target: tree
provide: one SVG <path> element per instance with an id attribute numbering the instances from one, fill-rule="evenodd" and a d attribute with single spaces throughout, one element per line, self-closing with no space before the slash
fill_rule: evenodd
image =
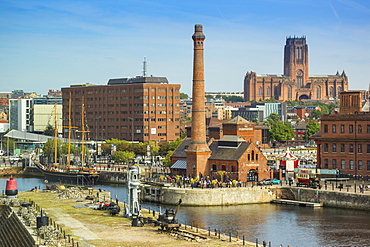
<path id="1" fill-rule="evenodd" d="M 233 103 L 244 102 L 244 98 L 240 96 L 235 96 L 235 95 L 233 96 L 223 96 L 223 98 L 226 102 Z"/>
<path id="2" fill-rule="evenodd" d="M 115 162 L 120 163 L 124 162 L 128 162 L 132 161 L 135 157 L 135 153 L 130 151 L 117 151 L 113 154 L 112 158 Z"/>
<path id="3" fill-rule="evenodd" d="M 188 99 L 189 97 L 187 94 L 180 92 L 180 99 Z"/>
<path id="4" fill-rule="evenodd" d="M 14 153 L 15 143 L 16 143 L 15 140 L 7 137 L 8 138 L 4 138 L 3 141 L 3 149 L 7 151 L 9 153 Z"/>
<path id="5" fill-rule="evenodd" d="M 205 95 L 205 98 L 210 99 L 211 99 L 215 98 L 211 95 L 207 95 L 209 94 Z"/>
<path id="6" fill-rule="evenodd" d="M 294 136 L 294 132 L 289 122 L 281 123 L 283 122 L 274 122 L 270 127 L 269 133 L 270 139 L 270 140 L 283 141 L 291 140 Z"/>
<path id="7" fill-rule="evenodd" d="M 278 122 L 280 120 L 280 116 L 276 113 L 271 113 L 267 119 L 266 121 L 268 126 L 271 126 L 274 122 Z"/>
<path id="8" fill-rule="evenodd" d="M 52 125 L 48 124 L 45 129 L 43 134 L 49 136 L 54 136 L 54 129 Z"/>
<path id="9" fill-rule="evenodd" d="M 322 112 L 318 110 L 313 110 L 309 116 L 309 119 L 320 119 L 320 118 L 322 114 Z"/>
<path id="10" fill-rule="evenodd" d="M 307 130 L 304 135 L 304 139 L 307 141 L 308 141 L 310 137 L 319 131 L 320 131 L 320 125 L 315 121 L 311 121 L 313 120 L 309 121 L 306 128 L 307 128 Z"/>

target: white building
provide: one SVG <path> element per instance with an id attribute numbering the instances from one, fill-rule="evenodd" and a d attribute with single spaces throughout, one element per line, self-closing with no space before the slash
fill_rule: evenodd
<path id="1" fill-rule="evenodd" d="M 9 119 L 10 129 L 12 129 L 22 131 L 31 131 L 32 129 L 32 120 L 31 116 L 32 106 L 32 99 L 10 99 L 9 102 Z"/>

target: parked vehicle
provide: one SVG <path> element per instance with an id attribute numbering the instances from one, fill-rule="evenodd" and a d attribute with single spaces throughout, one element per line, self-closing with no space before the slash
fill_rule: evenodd
<path id="1" fill-rule="evenodd" d="M 280 180 L 275 178 L 271 179 L 264 179 L 260 181 L 257 182 L 257 185 L 268 185 L 279 184 L 280 182 Z"/>
<path id="2" fill-rule="evenodd" d="M 312 188 L 318 188 L 320 189 L 322 185 L 321 184 L 320 180 L 314 170 L 315 169 L 300 169 L 296 175 L 297 183 L 297 187 L 304 186 Z"/>

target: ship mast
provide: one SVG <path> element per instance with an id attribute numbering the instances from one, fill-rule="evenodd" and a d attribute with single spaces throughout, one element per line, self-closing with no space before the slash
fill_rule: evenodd
<path id="1" fill-rule="evenodd" d="M 71 131 L 72 128 L 71 123 L 71 106 L 72 100 L 71 93 L 70 91 L 69 99 L 68 116 L 68 127 L 67 125 L 68 131 L 68 136 L 67 159 L 67 164 L 68 172 L 70 169 L 70 159 L 71 147 L 70 149 Z"/>
<path id="2" fill-rule="evenodd" d="M 85 153 L 85 148 L 84 144 L 85 138 L 85 132 L 89 132 L 90 131 L 85 131 L 85 118 L 84 120 L 85 112 L 85 107 L 84 103 L 82 103 L 81 112 L 81 131 L 77 131 L 77 132 L 81 132 L 81 168 L 83 171 L 85 159 L 86 154 Z M 82 102 L 84 102 L 84 97 L 82 97 Z"/>
<path id="3" fill-rule="evenodd" d="M 57 138 L 58 133 L 57 122 L 56 107 L 56 103 L 54 103 L 54 136 L 53 140 L 54 148 L 54 166 L 57 167 Z"/>

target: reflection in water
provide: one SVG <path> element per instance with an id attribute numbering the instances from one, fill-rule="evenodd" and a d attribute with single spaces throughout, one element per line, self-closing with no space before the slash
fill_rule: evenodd
<path id="1" fill-rule="evenodd" d="M 271 241 L 272 246 L 286 245 L 295 246 L 370 246 L 370 212 L 350 210 L 327 208 L 314 208 L 268 204 L 253 204 L 251 205 L 225 206 L 188 207 L 182 206 L 179 211 L 178 216 L 180 222 L 210 230 L 220 229 L 222 233 L 242 236 L 244 235 L 246 240 L 255 241 L 257 237 L 260 243 L 264 240 Z M 17 179 L 19 191 L 29 190 L 37 186 L 45 187 L 42 179 L 27 178 Z M 110 186 L 104 185 L 100 185 L 95 188 L 100 188 L 111 192 L 111 197 L 115 199 L 115 194 L 121 202 L 125 199 L 126 189 L 120 185 Z M 161 205 L 148 203 L 143 203 L 142 207 L 163 212 L 165 208 L 174 208 L 174 206 Z M 0 179 L 0 189 L 5 190 L 5 179 Z"/>

